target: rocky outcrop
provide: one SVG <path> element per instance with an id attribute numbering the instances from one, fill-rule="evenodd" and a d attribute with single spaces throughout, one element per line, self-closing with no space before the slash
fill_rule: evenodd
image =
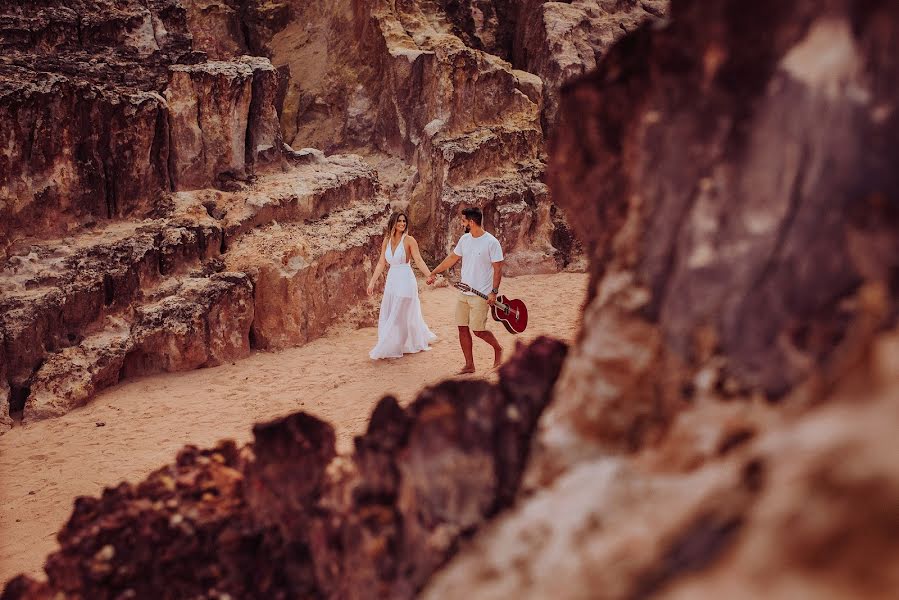
<path id="1" fill-rule="evenodd" d="M 98 391 L 128 377 L 209 366 L 246 355 L 252 347 L 264 347 L 260 324 L 285 310 L 280 297 L 259 296 L 270 288 L 271 277 L 261 277 L 274 254 L 256 254 L 283 227 L 292 228 L 295 260 L 307 260 L 314 267 L 304 273 L 321 275 L 321 268 L 352 274 L 347 277 L 320 277 L 311 297 L 296 290 L 291 302 L 303 301 L 316 316 L 295 335 L 294 344 L 317 338 L 336 318 L 334 310 L 326 308 L 338 294 L 346 305 L 357 306 L 364 296 L 364 279 L 374 268 L 358 269 L 378 255 L 373 240 L 382 234 L 384 205 L 372 202 L 377 186 L 374 172 L 355 156 L 327 158 L 311 154 L 316 160 L 259 178 L 254 184 L 234 192 L 207 190 L 173 194 L 168 216 L 150 221 L 116 223 L 61 240 L 18 248 L 5 264 L 0 282 L 0 327 L 6 342 L 3 346 L 4 383 L 10 384 L 12 410 L 29 420 L 61 414 L 88 401 Z M 356 239 L 359 245 L 340 253 L 337 241 Z M 239 271 L 223 272 L 226 265 L 239 264 Z M 328 237 L 343 227 L 342 238 Z M 232 249 L 242 260 L 230 259 Z"/>
<path id="2" fill-rule="evenodd" d="M 10 388 L 6 373 L 7 368 L 4 360 L 0 365 L 0 433 L 9 430 L 12 426 L 13 422 L 10 416 Z M 0 347 L 5 347 L 5 338 L 4 333 L 0 330 Z"/>
<path id="3" fill-rule="evenodd" d="M 5 237 L 24 237 L 22 233 L 63 234 L 83 225 L 111 218 L 152 215 L 164 201 L 167 191 L 221 186 L 234 179 L 246 179 L 255 166 L 277 162 L 282 155 L 283 145 L 277 123 L 279 76 L 267 59 L 244 57 L 232 62 L 173 66 L 166 92 L 112 89 L 67 75 L 28 72 L 18 67 L 7 67 L 9 86 L 5 88 L 0 70 L 0 109 L 15 126 L 5 131 L 6 164 L 10 165 L 0 183 Z M 46 129 L 48 123 L 60 123 L 63 131 Z"/>
<path id="4" fill-rule="evenodd" d="M 207 62 L 195 65 L 175 65 L 171 67 L 171 77 L 165 94 L 170 124 L 171 145 L 170 150 L 171 180 L 174 191 L 197 189 L 232 180 L 246 180 L 250 164 L 278 159 L 283 151 L 275 99 L 278 95 L 278 73 L 266 58 L 243 57 L 233 62 Z"/>
<path id="5" fill-rule="evenodd" d="M 389 216 L 384 206 L 360 206 L 331 214 L 313 227 L 303 223 L 279 224 L 259 229 L 244 238 L 228 253 L 226 261 L 228 268 L 249 273 L 254 282 L 254 301 L 256 313 L 252 328 L 254 347 L 271 351 L 300 345 L 321 336 L 329 326 L 341 321 L 355 302 L 347 301 L 358 297 L 374 269 L 384 235 L 384 221 Z M 375 311 L 372 304 L 368 320 Z"/>
<path id="6" fill-rule="evenodd" d="M 192 51 L 184 9 L 173 0 L 160 0 L 148 3 L 128 2 L 116 9 L 101 0 L 71 4 L 53 1 L 42 8 L 5 7 L 0 14 L 0 117 L 12 124 L 0 134 L 2 168 L 0 175 L 0 251 L 5 253 L 14 239 L 65 234 L 102 220 L 153 215 L 170 190 L 220 186 L 235 178 L 244 179 L 264 165 L 280 161 L 283 149 L 278 123 L 284 75 L 276 71 L 264 57 L 232 57 L 230 62 L 202 62 L 203 55 Z"/>
<path id="7" fill-rule="evenodd" d="M 243 273 L 219 273 L 207 278 L 189 278 L 171 283 L 178 288 L 157 301 L 136 308 L 133 323 L 112 317 L 98 333 L 86 337 L 81 343 L 50 355 L 30 380 L 29 395 L 25 402 L 23 420 L 28 421 L 61 415 L 86 402 L 98 391 L 125 378 L 166 371 L 181 371 L 216 365 L 248 355 L 250 350 L 249 333 L 254 314 L 252 296 L 253 287 L 249 278 Z"/>
<path id="8" fill-rule="evenodd" d="M 423 144 L 420 151 L 419 170 L 421 177 L 410 211 L 414 223 L 427 223 L 425 234 L 421 236 L 436 253 L 434 260 L 439 261 L 450 252 L 462 233 L 458 218 L 462 208 L 478 205 L 484 211 L 484 226 L 501 240 L 506 258 L 506 273 L 513 274 L 528 272 L 555 272 L 567 266 L 575 253 L 564 251 L 553 244 L 553 236 L 566 225 L 551 218 L 556 211 L 549 198 L 548 190 L 541 180 L 543 165 L 536 153 L 540 151 L 540 129 L 523 130 L 495 130 L 485 129 L 453 138 L 436 136 Z M 512 155 L 517 161 L 497 159 L 496 155 Z"/>
<path id="9" fill-rule="evenodd" d="M 548 2 L 544 0 L 526 0 L 519 5 L 510 58 L 516 67 L 538 75 L 544 82 L 543 126 L 549 132 L 556 122 L 559 105 L 559 93 L 564 84 L 594 69 L 613 43 L 645 22 L 659 21 L 667 15 L 669 2 L 662 0 L 576 0 L 570 2 Z"/>
<path id="10" fill-rule="evenodd" d="M 702 372 L 730 396 L 758 394 L 775 402 L 838 359 L 861 319 L 870 330 L 891 324 L 895 293 L 891 281 L 896 225 L 891 205 L 899 183 L 872 155 L 890 155 L 898 137 L 893 115 L 877 108 L 892 103 L 892 89 L 880 79 L 895 66 L 865 52 L 870 44 L 885 44 L 887 25 L 855 30 L 855 3 L 846 1 L 831 19 L 812 19 L 805 4 L 781 11 L 774 20 L 758 17 L 760 30 L 792 31 L 766 52 L 763 63 L 743 57 L 750 43 L 715 32 L 691 41 L 675 56 L 667 51 L 692 35 L 685 32 L 696 17 L 688 5 L 680 10 L 678 25 L 657 33 L 646 30 L 622 43 L 597 72 L 570 90 L 567 131 L 556 139 L 553 188 L 568 199 L 593 259 L 589 313 L 597 326 L 571 362 L 572 381 L 577 379 L 576 363 L 593 373 L 582 397 L 616 406 L 620 392 L 641 390 L 655 407 L 631 442 L 636 447 L 653 439 L 687 398 L 677 390 Z M 626 375 L 616 366 L 616 387 L 604 400 L 588 389 L 601 380 L 609 339 L 644 340 L 644 350 L 625 361 L 634 368 Z M 843 59 L 826 78 L 807 53 L 825 41 L 839 45 Z M 671 390 L 649 390 L 642 374 L 663 368 L 670 373 Z M 620 85 L 601 83 L 610 69 L 622 69 L 629 79 Z M 724 1 L 712 13 L 726 26 L 736 17 Z M 615 122 L 616 130 L 588 138 L 575 130 L 600 131 L 605 122 Z M 670 82 L 678 89 L 694 86 L 701 94 L 672 94 L 662 88 Z M 682 59 L 677 75 L 651 68 Z M 880 8 L 877 22 L 892 23 L 890 11 Z M 621 440 L 623 429 L 602 433 Z M 883 294 L 884 314 L 878 314 L 878 295 Z M 586 194 L 583 181 L 596 182 Z M 621 353 L 634 345 L 618 344 Z M 574 387 L 562 386 L 574 398 Z M 707 127 L 713 114 L 716 128 Z"/>
<path id="11" fill-rule="evenodd" d="M 510 596 L 580 598 L 586 590 L 602 589 L 607 598 L 773 597 L 782 598 L 810 595 L 837 598 L 887 597 L 895 587 L 899 553 L 890 531 L 895 531 L 898 472 L 892 459 L 893 434 L 899 418 L 894 399 L 899 387 L 895 357 L 896 332 L 875 341 L 871 360 L 849 378 L 873 385 L 815 399 L 828 404 L 798 420 L 777 413 L 778 409 L 707 401 L 677 417 L 663 445 L 638 455 L 582 460 L 525 501 L 512 517 L 501 518 L 429 586 L 423 598 L 505 598 Z M 559 573 L 565 573 L 565 585 L 559 586 Z"/>
<path id="12" fill-rule="evenodd" d="M 529 492 L 514 513 L 500 519 L 431 584 L 425 598 L 580 598 L 600 590 L 605 598 L 796 597 L 862 598 L 889 595 L 896 585 L 899 546 L 890 534 L 899 524 L 891 507 L 899 500 L 899 471 L 891 459 L 899 390 L 896 267 L 898 177 L 877 158 L 897 152 L 899 120 L 891 109 L 896 99 L 898 9 L 890 3 L 836 2 L 825 16 L 812 1 L 754 6 L 725 0 L 675 3 L 670 25 L 663 30 L 643 29 L 614 46 L 594 72 L 566 89 L 557 136 L 551 148 L 550 183 L 556 198 L 566 206 L 591 258 L 591 282 L 581 335 L 564 366 L 550 406 L 542 418 L 525 484 Z"/>
<path id="13" fill-rule="evenodd" d="M 165 86 L 167 65 L 189 54 L 190 44 L 181 8 L 174 1 L 137 2 L 114 8 L 111 2 L 49 2 L 38 8 L 21 3 L 6 4 L 0 11 L 0 118 L 11 125 L 0 132 L 1 160 L 5 168 L 0 169 L 0 250 L 5 250 L 10 237 L 21 237 L 23 232 L 47 234 L 62 233 L 84 223 L 147 209 L 168 185 L 167 164 L 168 141 L 164 103 L 158 92 Z"/>
<path id="14" fill-rule="evenodd" d="M 19 3 L 0 8 L 0 117 L 12 124 L 0 136 L 0 228 L 5 345 L 12 412 L 18 413 L 38 391 L 45 406 L 71 405 L 130 371 L 119 368 L 121 353 L 132 351 L 139 310 L 162 290 L 174 290 L 190 278 L 206 279 L 223 267 L 218 259 L 253 229 L 263 227 L 244 248 L 270 247 L 286 222 L 298 223 L 368 199 L 374 208 L 355 207 L 339 218 L 366 231 L 347 256 L 368 254 L 377 216 L 387 202 L 410 211 L 425 257 L 433 263 L 449 252 L 459 234 L 456 216 L 460 208 L 474 204 L 484 208 L 487 228 L 498 235 L 507 253 L 507 274 L 578 268 L 580 248 L 544 183 L 543 122 L 544 84 L 538 76 L 514 68 L 517 46 L 534 48 L 517 5 L 506 2 L 389 3 L 382 0 L 331 0 L 321 3 L 257 2 L 252 0 L 46 1 L 37 6 Z M 276 303 L 255 307 L 259 327 L 251 328 L 254 341 L 272 348 L 317 336 L 334 317 L 328 315 L 329 297 L 304 298 L 317 307 L 280 313 Z M 253 298 L 294 299 L 315 270 L 281 280 L 282 267 L 257 265 L 247 249 L 240 267 L 266 279 Z M 289 146 L 358 150 L 371 167 L 382 169 L 387 185 L 377 191 L 373 171 L 330 159 L 310 149 L 296 151 Z M 288 260 L 328 264 L 335 252 L 322 246 L 310 251 L 300 226 L 289 226 L 297 241 Z M 634 4 L 618 2 L 615 7 L 578 5 L 587 16 L 642 13 Z M 295 330 L 276 343 L 266 329 L 296 323 Z M 72 382 L 63 383 L 65 365 L 72 365 Z M 117 346 L 111 357 L 98 346 Z M 193 358 L 176 364 L 208 364 Z M 319 185 L 332 176 L 336 185 Z"/>
<path id="15" fill-rule="evenodd" d="M 255 444 L 241 451 L 226 443 L 211 451 L 189 450 L 140 485 L 107 490 L 102 499 L 81 499 L 47 566 L 47 584 L 20 577 L 8 584 L 4 598 L 39 598 L 60 592 L 82 597 L 228 595 L 240 597 L 318 596 L 333 597 L 623 598 L 772 597 L 877 598 L 894 592 L 899 571 L 899 471 L 894 457 L 899 395 L 897 261 L 899 177 L 883 158 L 898 151 L 899 9 L 893 3 L 835 0 L 824 13 L 816 2 L 746 4 L 737 0 L 681 0 L 664 29 L 642 28 L 617 43 L 594 72 L 566 88 L 550 169 L 550 188 L 569 213 L 591 261 L 591 280 L 581 334 L 570 354 L 548 339 L 523 349 L 501 370 L 499 383 L 447 382 L 424 391 L 406 411 L 389 398 L 379 404 L 352 457 L 336 457 L 331 427 L 301 413 L 255 428 Z M 441 192 L 483 185 L 478 159 L 466 156 L 469 142 L 490 151 L 493 126 L 479 136 L 433 126 L 429 151 L 461 170 L 440 172 Z M 282 286 L 309 255 L 299 245 L 282 253 Z M 390 41 L 407 40 L 425 23 L 406 19 Z M 307 152 L 288 155 L 313 166 L 320 156 Z M 204 206 L 211 218 L 223 219 L 216 203 Z"/>
<path id="16" fill-rule="evenodd" d="M 564 2 L 541 0 L 439 0 L 446 17 L 447 27 L 468 46 L 498 56 L 511 63 L 514 67 L 538 76 L 544 85 L 542 116 L 543 129 L 549 133 L 556 121 L 559 93 L 565 83 L 593 69 L 615 41 L 647 21 L 660 22 L 668 13 L 668 0 L 571 0 Z"/>
<path id="17" fill-rule="evenodd" d="M 38 583 L 23 576 L 8 582 L 3 599 L 50 597 L 54 593 L 90 598 L 226 596 L 243 598 L 324 597 L 330 598 L 413 597 L 433 572 L 452 555 L 459 541 L 509 504 L 519 485 L 531 434 L 566 354 L 563 344 L 543 338 L 520 350 L 501 370 L 498 384 L 476 381 L 447 382 L 425 391 L 405 410 L 390 396 L 376 406 L 367 434 L 356 438 L 353 456 L 336 457 L 333 428 L 302 412 L 254 428 L 254 443 L 240 450 L 229 441 L 207 451 L 186 447 L 172 464 L 159 469 L 139 484 L 108 488 L 100 498 L 79 497 L 72 517 L 58 535 L 62 549 L 47 560 L 48 583 Z"/>
<path id="18" fill-rule="evenodd" d="M 540 123 L 541 83 L 538 77 L 514 69 L 497 55 L 469 46 L 456 34 L 446 15 L 437 4 L 395 4 L 372 0 L 360 3 L 334 2 L 296 6 L 268 44 L 273 64 L 289 66 L 294 82 L 288 87 L 281 122 L 287 141 L 319 146 L 327 150 L 365 147 L 374 164 L 386 153 L 414 167 L 391 199 L 395 205 L 408 207 L 426 258 L 439 261 L 451 248 L 460 233 L 455 226 L 458 210 L 464 205 L 480 205 L 490 214 L 489 221 L 510 255 L 509 274 L 553 270 L 567 266 L 579 253 L 571 243 L 557 248 L 557 239 L 571 240 L 564 222 L 541 181 L 543 172 L 543 140 Z"/>
<path id="19" fill-rule="evenodd" d="M 249 53 L 242 16 L 242 3 L 237 0 L 180 0 L 186 14 L 187 27 L 191 34 L 194 49 L 203 52 L 212 60 L 226 60 Z"/>
<path id="20" fill-rule="evenodd" d="M 0 133 L 4 168 L 0 170 L 0 245 L 6 250 L 11 237 L 35 232 L 63 234 L 81 225 L 127 214 L 148 212 L 157 198 L 168 188 L 168 134 L 165 127 L 165 102 L 156 92 L 139 90 L 121 94 L 100 89 L 87 82 L 79 82 L 62 75 L 29 72 L 19 67 L 0 65 L 0 118 L 11 125 Z"/>

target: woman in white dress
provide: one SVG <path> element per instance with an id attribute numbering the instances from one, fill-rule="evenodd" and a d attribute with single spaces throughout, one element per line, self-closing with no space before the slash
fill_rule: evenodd
<path id="1" fill-rule="evenodd" d="M 366 290 L 370 296 L 374 291 L 374 287 L 384 270 L 388 267 L 387 277 L 380 309 L 378 329 L 378 342 L 370 352 L 371 359 L 397 358 L 407 353 L 414 353 L 430 349 L 429 344 L 437 338 L 429 329 L 422 316 L 417 284 L 411 265 L 411 258 L 426 277 L 430 277 L 430 271 L 421 256 L 417 242 L 408 232 L 408 217 L 399 211 L 391 216 L 376 269 Z"/>

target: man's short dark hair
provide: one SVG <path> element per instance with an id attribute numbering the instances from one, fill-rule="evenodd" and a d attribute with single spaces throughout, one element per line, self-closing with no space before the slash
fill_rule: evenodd
<path id="1" fill-rule="evenodd" d="M 476 207 L 470 207 L 462 210 L 462 215 L 468 219 L 474 221 L 477 225 L 482 226 L 483 214 L 480 208 Z"/>

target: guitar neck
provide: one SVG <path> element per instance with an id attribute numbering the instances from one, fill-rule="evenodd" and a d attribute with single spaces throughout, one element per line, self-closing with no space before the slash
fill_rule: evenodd
<path id="1" fill-rule="evenodd" d="M 488 295 L 481 292 L 470 287 L 469 286 L 468 291 L 469 291 L 482 298 L 482 299 L 489 300 Z M 501 310 L 508 311 L 509 309 L 507 305 L 500 302 L 496 302 L 496 306 L 498 306 Z"/>

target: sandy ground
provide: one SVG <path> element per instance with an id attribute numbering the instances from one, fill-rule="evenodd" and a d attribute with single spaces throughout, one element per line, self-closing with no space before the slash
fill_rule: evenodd
<path id="1" fill-rule="evenodd" d="M 44 557 L 57 548 L 55 534 L 69 516 L 76 495 L 98 495 L 104 487 L 124 480 L 137 481 L 170 460 L 185 443 L 206 447 L 225 437 L 249 442 L 252 424 L 303 409 L 335 425 L 340 451 L 350 450 L 353 436 L 363 432 L 375 403 L 386 394 L 393 394 L 404 404 L 411 402 L 420 388 L 454 376 L 463 362 L 452 317 L 457 293 L 453 288 L 426 288 L 421 295 L 424 318 L 438 337 L 431 351 L 385 361 L 372 361 L 367 356 L 377 337 L 377 328 L 354 330 L 335 328 L 325 337 L 299 348 L 275 353 L 258 353 L 235 363 L 185 373 L 163 374 L 127 382 L 103 392 L 89 405 L 62 417 L 18 427 L 0 437 L 0 583 L 20 572 L 41 576 Z M 502 292 L 528 302 L 530 321 L 527 333 L 512 337 L 498 322 L 489 326 L 510 354 L 517 340 L 526 341 L 544 333 L 570 342 L 576 336 L 587 279 L 586 274 L 560 274 L 505 278 Z M 496 377 L 488 371 L 493 359 L 491 347 L 475 339 L 475 359 L 478 370 L 474 377 Z"/>

